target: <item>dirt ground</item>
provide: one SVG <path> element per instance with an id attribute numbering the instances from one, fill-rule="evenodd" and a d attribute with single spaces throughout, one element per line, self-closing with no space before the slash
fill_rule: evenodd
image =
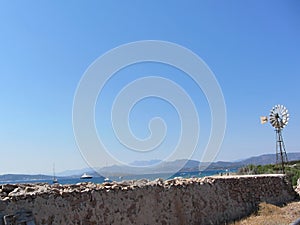
<path id="1" fill-rule="evenodd" d="M 300 201 L 296 201 L 298 202 L 294 202 L 290 203 L 283 207 L 278 207 L 274 205 L 263 203 L 261 203 L 259 207 L 259 211 L 253 215 L 240 221 L 230 224 L 233 225 L 288 225 L 293 222 L 300 218 Z"/>

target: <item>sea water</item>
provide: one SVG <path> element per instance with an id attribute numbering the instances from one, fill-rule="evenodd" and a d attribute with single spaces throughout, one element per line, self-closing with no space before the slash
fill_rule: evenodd
<path id="1" fill-rule="evenodd" d="M 126 180 L 138 180 L 143 179 L 154 180 L 161 177 L 165 177 L 165 174 L 145 174 L 141 175 L 131 175 L 119 177 L 115 177 L 113 176 L 105 179 L 104 177 L 94 177 L 90 179 L 80 179 L 80 176 L 76 177 L 57 177 L 58 183 L 63 185 L 66 184 L 75 184 L 83 182 L 102 183 L 106 182 L 107 181 L 115 181 L 120 182 Z M 233 169 L 229 170 L 213 170 L 198 172 L 200 171 L 190 172 L 178 172 L 167 179 L 171 179 L 177 177 L 187 178 L 198 177 L 202 177 L 215 175 L 219 174 L 234 173 L 238 170 L 236 169 Z M 31 183 L 47 183 L 52 184 L 54 180 L 50 179 L 28 179 L 24 180 L 12 180 L 0 181 L 0 184 L 4 184 Z"/>

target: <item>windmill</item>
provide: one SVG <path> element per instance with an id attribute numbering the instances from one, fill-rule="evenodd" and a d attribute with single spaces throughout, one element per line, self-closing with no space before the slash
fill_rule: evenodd
<path id="1" fill-rule="evenodd" d="M 271 125 L 275 128 L 276 136 L 276 164 L 282 163 L 281 164 L 282 168 L 282 172 L 285 173 L 284 166 L 284 164 L 288 161 L 283 138 L 282 133 L 283 128 L 288 124 L 289 119 L 289 115 L 288 111 L 286 107 L 282 105 L 275 105 L 270 111 L 269 118 L 265 116 L 260 117 L 261 123 L 264 124 L 268 122 L 269 119 Z"/>

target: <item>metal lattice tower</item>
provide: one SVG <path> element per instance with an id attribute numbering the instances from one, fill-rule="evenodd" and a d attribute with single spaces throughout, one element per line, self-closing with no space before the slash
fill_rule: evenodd
<path id="1" fill-rule="evenodd" d="M 285 146 L 282 135 L 282 129 L 277 129 L 275 130 L 276 134 L 276 164 L 282 163 L 281 164 L 283 173 L 285 173 L 284 168 L 284 163 L 285 165 L 288 161 L 287 155 L 286 153 Z"/>

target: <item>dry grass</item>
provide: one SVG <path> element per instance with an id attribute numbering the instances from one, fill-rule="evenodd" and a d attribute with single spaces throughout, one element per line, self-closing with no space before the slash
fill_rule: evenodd
<path id="1" fill-rule="evenodd" d="M 293 202 L 284 207 L 277 207 L 277 206 L 265 203 L 261 203 L 259 206 L 259 210 L 256 214 L 242 220 L 238 222 L 232 223 L 232 225 L 281 225 L 287 225 L 300 218 L 300 202 Z"/>

